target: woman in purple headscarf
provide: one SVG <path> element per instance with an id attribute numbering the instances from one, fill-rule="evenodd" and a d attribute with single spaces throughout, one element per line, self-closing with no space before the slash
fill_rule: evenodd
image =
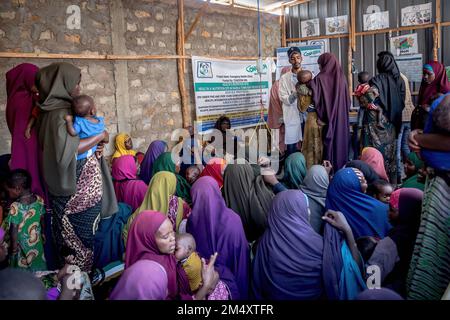
<path id="1" fill-rule="evenodd" d="M 37 66 L 27 63 L 22 63 L 6 73 L 7 100 L 6 113 L 7 124 L 12 137 L 10 169 L 25 169 L 31 174 L 32 180 L 32 192 L 46 199 L 43 180 L 40 175 L 39 160 L 40 151 L 35 127 L 31 129 L 29 139 L 25 135 L 28 123 L 31 116 L 33 107 L 38 96 L 35 84 L 35 76 L 39 69 Z"/>
<path id="2" fill-rule="evenodd" d="M 187 223 L 187 231 L 193 235 L 196 241 L 197 249 L 201 256 L 208 257 L 218 251 L 215 267 L 219 273 L 221 280 L 226 283 L 231 294 L 231 299 L 235 300 L 239 299 L 244 300 L 248 298 L 249 271 L 249 261 L 250 261 L 248 244 L 239 215 L 227 207 L 220 191 L 218 183 L 211 177 L 206 176 L 200 178 L 196 181 L 191 189 L 193 204 L 192 214 L 190 216 Z"/>
<path id="3" fill-rule="evenodd" d="M 167 145 L 164 141 L 160 140 L 155 140 L 150 144 L 143 160 L 140 166 L 140 171 L 139 175 L 140 179 L 144 181 L 148 185 L 152 177 L 152 170 L 154 161 L 163 153 L 167 150 Z"/>
<path id="4" fill-rule="evenodd" d="M 343 71 L 336 57 L 331 53 L 324 53 L 319 57 L 318 62 L 320 68 L 320 72 L 315 78 L 310 81 L 309 85 L 313 92 L 313 99 L 319 119 L 323 125 L 323 159 L 331 161 L 334 169 L 336 171 L 342 168 L 348 160 L 349 132 L 349 121 L 350 97 L 348 89 L 348 84 Z"/>

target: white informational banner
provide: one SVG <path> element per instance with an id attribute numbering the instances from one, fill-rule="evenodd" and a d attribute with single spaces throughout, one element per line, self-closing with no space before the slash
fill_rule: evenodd
<path id="1" fill-rule="evenodd" d="M 407 77 L 410 82 L 422 82 L 423 64 L 423 58 L 422 54 L 413 54 L 415 55 L 403 56 L 396 56 L 395 59 L 397 63 L 401 73 L 403 73 Z"/>
<path id="2" fill-rule="evenodd" d="M 296 46 L 301 50 L 303 60 L 301 66 L 303 70 L 309 70 L 313 73 L 313 77 L 319 73 L 319 66 L 317 63 L 319 56 L 325 52 L 323 45 L 304 45 L 302 46 Z M 286 66 L 291 66 L 287 54 L 289 47 L 283 47 L 281 48 L 277 48 L 277 66 L 276 79 L 280 79 L 281 69 Z"/>
<path id="3" fill-rule="evenodd" d="M 377 12 L 363 15 L 363 27 L 364 31 L 377 30 L 382 29 L 389 28 L 389 13 L 388 11 L 385 11 L 381 12 Z"/>
<path id="4" fill-rule="evenodd" d="M 390 49 L 392 53 L 392 54 L 400 56 L 401 55 L 417 54 L 418 52 L 418 40 L 417 33 L 412 33 L 414 34 L 410 34 L 394 37 L 393 36 L 390 40 Z"/>
<path id="5" fill-rule="evenodd" d="M 258 74 L 257 61 L 242 61 L 215 59 L 203 57 L 193 56 L 192 61 L 194 87 L 196 110 L 196 119 L 198 123 L 198 132 L 204 132 L 214 127 L 215 122 L 222 114 L 230 117 L 232 129 L 244 128 L 257 125 L 261 118 L 261 98 L 264 109 L 264 115 L 267 119 L 267 115 L 269 100 L 269 96 L 272 80 L 271 63 L 270 59 L 263 61 L 262 70 L 262 74 Z"/>
<path id="6" fill-rule="evenodd" d="M 326 35 L 343 34 L 348 33 L 348 15 L 343 15 L 341 16 L 340 16 L 325 18 Z"/>
<path id="7" fill-rule="evenodd" d="M 401 9 L 401 26 L 410 26 L 426 24 L 430 24 L 432 16 L 432 2 L 424 4 L 406 7 Z"/>
<path id="8" fill-rule="evenodd" d="M 301 22 L 301 31 L 302 37 L 319 36 L 320 34 L 320 22 L 319 18 L 315 18 L 317 19 L 313 19 L 302 21 Z"/>

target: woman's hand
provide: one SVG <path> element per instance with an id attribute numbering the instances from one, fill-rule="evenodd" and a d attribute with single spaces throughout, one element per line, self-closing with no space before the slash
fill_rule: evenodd
<path id="1" fill-rule="evenodd" d="M 195 295 L 195 300 L 204 300 L 208 294 L 210 294 L 215 288 L 219 280 L 219 276 L 217 272 L 214 268 L 214 266 L 217 256 L 217 252 L 213 255 L 212 255 L 209 261 L 209 264 L 207 264 L 203 257 L 202 260 L 202 285 Z"/>
<path id="2" fill-rule="evenodd" d="M 420 152 L 421 148 L 416 138 L 417 138 L 417 135 L 423 134 L 423 130 L 419 129 L 415 129 L 410 132 L 408 139 L 408 145 L 412 152 Z"/>
<path id="3" fill-rule="evenodd" d="M 322 218 L 325 221 L 329 223 L 334 227 L 341 231 L 345 232 L 343 233 L 351 232 L 351 229 L 345 217 L 342 213 L 338 211 L 328 210 Z"/>
<path id="4" fill-rule="evenodd" d="M 324 166 L 328 174 L 329 177 L 331 173 L 331 172 L 333 168 L 333 167 L 330 161 L 328 160 L 324 160 L 323 162 L 323 166 Z"/>
<path id="5" fill-rule="evenodd" d="M 317 119 L 317 125 L 320 127 L 322 127 L 326 125 L 326 124 L 319 119 Z"/>

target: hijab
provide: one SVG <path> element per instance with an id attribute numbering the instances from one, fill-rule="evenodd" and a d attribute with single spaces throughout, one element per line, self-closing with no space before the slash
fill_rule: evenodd
<path id="1" fill-rule="evenodd" d="M 362 192 L 360 182 L 353 168 L 345 168 L 338 171 L 332 179 L 327 192 L 326 205 L 326 209 L 329 209 L 342 212 L 346 218 L 351 228 L 356 239 L 365 236 L 371 236 L 384 238 L 391 227 L 388 221 L 388 206 Z"/>
<path id="2" fill-rule="evenodd" d="M 325 203 L 327 191 L 329 184 L 329 176 L 324 166 L 318 165 L 313 165 L 307 172 L 300 189 L 308 198 L 308 203 L 310 211 L 310 215 L 309 220 L 311 225 L 316 232 L 320 233 L 322 228 L 322 218 L 324 211 L 325 207 Z"/>
<path id="3" fill-rule="evenodd" d="M 263 233 L 267 225 L 267 216 L 270 209 L 273 193 L 265 184 L 261 175 L 256 175 L 251 165 L 247 164 L 228 164 L 224 173 L 224 183 L 223 192 L 225 201 L 228 207 L 238 214 L 242 221 L 247 239 L 250 243 L 259 238 Z"/>
<path id="4" fill-rule="evenodd" d="M 141 205 L 147 190 L 147 185 L 142 180 L 138 180 L 136 176 L 137 170 L 134 158 L 131 154 L 117 158 L 112 165 L 112 176 L 114 180 L 114 187 L 117 201 L 126 203 L 131 206 L 133 211 Z"/>
<path id="5" fill-rule="evenodd" d="M 323 240 L 321 236 L 314 231 L 308 221 L 308 210 L 306 196 L 299 190 L 287 190 L 277 194 L 273 200 L 268 219 L 268 226 L 258 245 L 256 254 L 253 264 L 253 294 L 257 300 L 307 300 L 319 299 L 323 293 L 322 278 L 322 264 Z"/>
<path id="6" fill-rule="evenodd" d="M 221 280 L 225 282 L 230 290 L 231 294 L 233 300 L 240 299 L 248 299 L 249 269 L 250 258 L 248 245 L 240 217 L 232 210 L 227 207 L 216 182 L 212 177 L 205 176 L 199 178 L 194 184 L 191 190 L 193 202 L 193 209 L 187 223 L 187 227 L 186 231 L 192 234 L 196 240 L 197 250 L 201 256 L 208 257 L 217 252 L 219 252 L 215 265 Z"/>
<path id="7" fill-rule="evenodd" d="M 375 148 L 371 147 L 365 147 L 362 151 L 361 157 L 361 161 L 363 161 L 371 167 L 377 174 L 380 178 L 384 180 L 389 181 L 385 168 L 384 164 L 384 160 L 383 156 L 380 151 Z"/>
<path id="8" fill-rule="evenodd" d="M 152 176 L 158 172 L 162 171 L 166 171 L 174 173 L 177 181 L 176 186 L 176 195 L 184 199 L 189 203 L 191 202 L 190 191 L 191 187 L 185 178 L 180 175 L 176 173 L 176 168 L 175 163 L 172 158 L 172 152 L 164 152 L 158 156 L 153 164 L 152 172 Z"/>
<path id="9" fill-rule="evenodd" d="M 390 289 L 385 288 L 382 288 L 378 289 L 367 289 L 359 294 L 356 299 L 357 300 L 404 300 L 399 294 L 394 291 Z"/>
<path id="10" fill-rule="evenodd" d="M 405 180 L 402 185 L 402 188 L 415 188 L 424 191 L 425 186 L 424 183 L 419 182 L 418 179 L 418 170 L 424 167 L 424 163 L 415 152 L 410 152 L 407 157 L 414 165 L 416 170 L 414 175 Z"/>
<path id="11" fill-rule="evenodd" d="M 167 274 L 163 266 L 156 262 L 151 260 L 139 260 L 124 271 L 110 296 L 110 300 L 165 300 L 167 295 L 168 281 Z"/>
<path id="12" fill-rule="evenodd" d="M 435 61 L 430 61 L 425 64 L 423 69 L 432 70 L 436 78 L 429 84 L 422 80 L 419 92 L 418 105 L 423 105 L 427 104 L 431 106 L 432 100 L 430 99 L 438 93 L 444 94 L 450 91 L 450 82 L 449 82 L 445 67 L 442 63 Z"/>
<path id="13" fill-rule="evenodd" d="M 147 184 L 151 181 L 152 175 L 153 164 L 158 157 L 167 149 L 167 145 L 164 141 L 160 140 L 154 140 L 149 146 L 146 153 L 143 161 L 140 167 L 140 178 Z"/>
<path id="14" fill-rule="evenodd" d="M 208 163 L 203 170 L 200 175 L 200 177 L 209 176 L 213 178 L 217 183 L 220 189 L 223 187 L 223 177 L 222 173 L 225 166 L 226 166 L 226 162 L 224 159 L 220 158 L 211 158 L 208 162 Z"/>
<path id="15" fill-rule="evenodd" d="M 167 218 L 165 215 L 160 212 L 151 210 L 146 210 L 137 216 L 131 225 L 126 247 L 125 262 L 125 266 L 126 270 L 139 260 L 151 260 L 156 262 L 162 266 L 166 271 L 168 283 L 167 285 L 168 291 L 168 299 L 172 300 L 176 299 L 180 294 L 182 296 L 190 294 L 189 282 L 185 273 L 181 266 L 177 262 L 174 254 L 164 254 L 160 253 L 156 242 L 156 233 L 162 224 Z"/>
<path id="16" fill-rule="evenodd" d="M 125 145 L 125 141 L 132 138 L 127 134 L 125 133 L 120 133 L 116 136 L 115 141 L 115 151 L 112 157 L 112 159 L 118 158 L 125 155 L 130 155 L 134 156 L 136 155 L 136 151 L 132 150 L 128 150 Z"/>
<path id="17" fill-rule="evenodd" d="M 400 74 L 400 71 L 393 55 L 390 52 L 384 51 L 378 54 L 377 69 L 379 74 L 371 79 L 368 83 L 372 86 L 376 86 L 379 92 L 379 96 L 378 98 L 379 104 L 386 116 L 396 129 L 397 134 L 399 133 L 402 122 L 402 112 L 405 106 L 405 97 L 406 89 L 405 84 Z"/>
<path id="18" fill-rule="evenodd" d="M 318 63 L 321 67 L 321 71 L 315 78 L 310 81 L 309 85 L 313 92 L 312 96 L 319 119 L 327 124 L 323 129 L 324 159 L 330 160 L 335 170 L 342 168 L 348 160 L 349 123 L 350 99 L 347 82 L 343 71 L 338 61 L 334 55 L 330 53 L 324 53 L 318 58 Z"/>
<path id="19" fill-rule="evenodd" d="M 306 175 L 307 170 L 306 166 L 306 162 L 305 158 L 301 152 L 295 152 L 288 156 L 285 162 L 285 171 L 283 180 L 284 180 L 286 184 L 289 189 L 299 189 Z"/>
<path id="20" fill-rule="evenodd" d="M 346 165 L 347 168 L 355 168 L 360 170 L 363 174 L 369 186 L 374 184 L 373 183 L 376 181 L 380 179 L 380 177 L 379 176 L 371 166 L 365 162 L 361 160 L 351 160 L 353 161 L 349 161 Z"/>

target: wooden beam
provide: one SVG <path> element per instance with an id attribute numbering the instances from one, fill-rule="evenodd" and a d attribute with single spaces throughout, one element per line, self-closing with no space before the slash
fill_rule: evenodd
<path id="1" fill-rule="evenodd" d="M 356 30 L 356 4 L 355 0 L 351 0 L 350 6 L 351 5 L 350 9 L 351 15 L 350 33 L 351 47 L 353 52 L 357 51 L 356 50 L 356 34 L 355 36 Z"/>
<path id="2" fill-rule="evenodd" d="M 189 37 L 192 33 L 194 30 L 200 19 L 204 13 L 209 4 L 209 1 L 205 2 L 199 10 L 199 11 L 196 16 L 188 31 L 184 37 L 184 41 L 187 41 Z"/>
<path id="3" fill-rule="evenodd" d="M 289 38 L 285 40 L 288 42 L 303 41 L 321 39 L 332 39 L 341 38 L 345 38 L 349 37 L 349 34 L 338 34 L 334 35 L 323 35 L 306 37 L 298 38 Z"/>
<path id="4" fill-rule="evenodd" d="M 422 29 L 432 28 L 436 25 L 434 24 L 427 24 L 423 25 L 419 25 L 409 26 L 394 28 L 389 28 L 377 30 L 368 31 L 356 32 L 355 35 L 357 36 L 361 36 L 379 34 L 393 32 L 406 31 Z"/>
<path id="5" fill-rule="evenodd" d="M 444 27 L 450 26 L 450 21 L 448 22 L 441 22 L 441 26 Z"/>
<path id="6" fill-rule="evenodd" d="M 185 76 L 184 59 L 179 58 L 181 59 L 177 59 L 177 67 L 178 83 L 181 102 L 181 106 L 182 120 L 183 127 L 188 127 L 191 123 L 190 111 L 188 102 L 187 91 L 186 91 L 184 75 Z M 178 15 L 176 33 L 176 47 L 177 55 L 183 55 L 184 47 L 184 26 L 183 22 L 184 8 L 184 0 L 178 0 Z"/>
<path id="7" fill-rule="evenodd" d="M 282 47 L 286 47 L 287 46 L 286 39 L 286 21 L 285 10 L 285 6 L 283 6 L 281 7 L 282 13 L 280 17 L 281 36 L 281 45 Z"/>
<path id="8" fill-rule="evenodd" d="M 439 49 L 441 46 L 441 30 L 442 32 L 441 25 L 441 0 L 436 0 L 436 16 L 435 35 L 435 45 L 433 49 L 433 54 L 435 61 L 438 61 L 439 59 L 438 55 Z"/>

